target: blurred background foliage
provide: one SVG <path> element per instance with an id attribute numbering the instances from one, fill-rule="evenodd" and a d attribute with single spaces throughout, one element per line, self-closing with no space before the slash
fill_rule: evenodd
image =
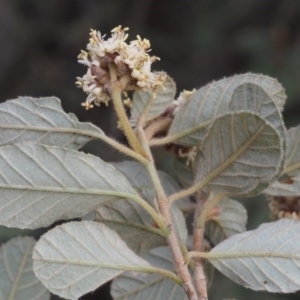
<path id="1" fill-rule="evenodd" d="M 107 134 L 125 142 L 122 134 L 116 127 L 116 120 L 111 107 L 95 108 L 86 112 L 80 105 L 85 99 L 85 94 L 74 86 L 75 77 L 85 74 L 85 67 L 77 63 L 77 55 L 86 45 L 90 28 L 100 30 L 103 35 L 119 24 L 130 27 L 130 38 L 138 34 L 150 40 L 152 45 L 152 54 L 160 57 L 161 61 L 154 64 L 154 69 L 167 71 L 177 83 L 178 90 L 198 88 L 212 81 L 223 77 L 251 71 L 275 77 L 285 86 L 288 99 L 284 113 L 285 121 L 288 127 L 298 124 L 300 119 L 300 1 L 290 0 L 198 0 L 167 0 L 161 1 L 147 0 L 0 0 L 0 102 L 23 95 L 28 95 L 37 97 L 54 95 L 60 98 L 65 111 L 75 113 L 81 121 L 90 121 L 104 129 Z M 215 282 L 210 289 L 210 300 L 233 298 L 241 300 L 259 299 L 264 300 L 299 299 L 300 294 L 280 295 L 252 292 L 236 285 L 216 272 Z M 260 223 L 269 221 L 267 202 L 261 197 L 254 199 L 244 199 L 240 201 L 247 206 L 249 213 L 248 229 L 256 228 Z M 100 156 L 106 160 L 114 161 L 122 159 L 117 152 L 98 142 L 93 142 L 84 149 Z M 43 230 L 21 232 L 15 229 L 0 228 L 0 241 L 4 242 L 15 235 L 29 233 L 38 236 Z M 172 168 L 170 156 L 163 150 L 155 150 L 159 167 L 168 171 Z M 109 300 L 108 285 L 82 298 Z"/>

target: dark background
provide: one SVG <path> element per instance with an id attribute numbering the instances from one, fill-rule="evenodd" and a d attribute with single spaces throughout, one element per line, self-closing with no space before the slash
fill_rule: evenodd
<path id="1" fill-rule="evenodd" d="M 155 63 L 154 69 L 167 71 L 177 83 L 178 90 L 197 88 L 222 77 L 251 71 L 275 77 L 285 86 L 288 99 L 284 113 L 285 121 L 288 127 L 299 124 L 300 105 L 300 1 L 294 0 L 206 0 L 199 1 L 167 0 L 161 1 L 146 0 L 0 0 L 0 102 L 23 95 L 39 97 L 55 95 L 61 99 L 64 109 L 68 112 L 74 112 L 81 121 L 89 121 L 102 127 L 106 133 L 124 142 L 121 132 L 115 128 L 116 120 L 110 107 L 95 108 L 86 112 L 79 104 L 85 100 L 85 94 L 74 86 L 75 78 L 85 73 L 85 67 L 77 63 L 77 55 L 86 45 L 90 28 L 100 30 L 103 35 L 119 24 L 130 27 L 130 37 L 135 38 L 136 34 L 149 39 L 152 45 L 152 54 L 161 57 L 161 62 Z M 217 273 L 216 280 L 210 290 L 210 300 L 216 300 L 233 297 L 242 300 L 259 299 L 263 300 L 280 299 L 299 299 L 300 294 L 287 295 L 277 295 L 253 292 L 237 286 Z M 241 200 L 249 210 L 249 229 L 255 228 L 260 223 L 268 220 L 267 202 L 262 198 Z M 117 152 L 100 143 L 91 143 L 85 150 L 99 155 L 106 160 L 120 160 Z M 106 287 L 84 297 L 83 299 L 109 299 Z M 21 232 L 13 229 L 0 228 L 0 240 L 5 241 Z M 161 168 L 168 169 L 167 154 L 163 151 L 157 151 L 156 155 Z M 32 234 L 38 235 L 41 231 L 36 231 Z"/>

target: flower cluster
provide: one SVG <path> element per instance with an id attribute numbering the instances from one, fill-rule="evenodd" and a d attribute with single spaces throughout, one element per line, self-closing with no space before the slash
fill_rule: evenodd
<path id="1" fill-rule="evenodd" d="M 165 76 L 159 75 L 151 72 L 151 64 L 160 58 L 148 54 L 150 46 L 149 40 L 140 38 L 138 35 L 137 40 L 131 41 L 129 45 L 126 41 L 129 35 L 125 32 L 129 29 L 118 26 L 112 30 L 111 37 L 105 40 L 99 31 L 91 30 L 90 35 L 90 39 L 87 48 L 88 52 L 82 50 L 78 57 L 78 62 L 83 64 L 88 67 L 87 73 L 82 77 L 77 77 L 76 84 L 83 89 L 83 91 L 89 95 L 83 105 L 88 109 L 94 106 L 92 103 L 99 105 L 103 102 L 107 105 L 110 98 L 111 86 L 111 82 L 109 66 L 113 65 L 116 67 L 118 79 L 127 78 L 127 84 L 126 89 L 134 89 L 139 88 L 146 89 L 150 88 L 154 90 L 157 86 L 161 86 L 165 80 Z"/>

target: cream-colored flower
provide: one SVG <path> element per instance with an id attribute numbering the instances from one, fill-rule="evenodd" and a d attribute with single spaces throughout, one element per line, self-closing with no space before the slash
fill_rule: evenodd
<path id="1" fill-rule="evenodd" d="M 194 89 L 190 91 L 185 90 L 179 94 L 178 98 L 177 99 L 173 101 L 172 105 L 176 106 L 173 112 L 174 117 L 175 115 L 179 109 L 191 96 L 192 95 L 196 92 L 196 89 Z"/>
<path id="2" fill-rule="evenodd" d="M 82 77 L 77 77 L 76 85 L 89 95 L 83 105 L 88 109 L 93 105 L 87 105 L 87 102 L 99 105 L 103 102 L 107 104 L 110 98 L 110 93 L 111 85 L 108 64 L 114 64 L 117 68 L 117 73 L 119 78 L 125 75 L 131 78 L 129 82 L 128 87 L 135 89 L 139 88 L 146 89 L 154 89 L 158 86 L 162 86 L 165 80 L 166 76 L 155 74 L 151 71 L 151 64 L 160 58 L 153 56 L 149 56 L 150 46 L 150 42 L 146 39 L 142 39 L 138 35 L 136 40 L 126 43 L 128 36 L 126 32 L 129 28 L 122 28 L 120 25 L 112 30 L 111 37 L 105 40 L 105 36 L 102 36 L 100 32 L 95 30 L 91 30 L 90 35 L 90 39 L 87 48 L 88 52 L 82 50 L 78 57 L 78 62 L 88 67 L 87 73 Z"/>

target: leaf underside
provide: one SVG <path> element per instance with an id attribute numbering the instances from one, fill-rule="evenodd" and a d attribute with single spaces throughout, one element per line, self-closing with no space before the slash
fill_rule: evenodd
<path id="1" fill-rule="evenodd" d="M 172 104 L 175 96 L 176 91 L 176 87 L 174 81 L 168 75 L 162 87 L 158 86 L 155 91 L 155 96 L 152 91 L 153 90 L 148 91 L 140 90 L 134 92 L 133 97 L 133 104 L 131 110 L 131 123 L 135 125 L 143 112 L 147 104 L 151 99 L 154 96 L 153 102 L 145 118 L 146 122 L 151 120 L 157 117 L 164 112 L 167 107 Z M 161 75 L 166 74 L 165 72 L 154 72 Z"/>
<path id="2" fill-rule="evenodd" d="M 196 167 L 197 172 L 196 177 L 197 182 L 201 181 L 206 184 L 206 188 L 214 191 L 231 195 L 247 196 L 257 194 L 273 182 L 280 172 L 283 162 L 283 150 L 280 136 L 272 126 L 255 114 L 246 112 L 228 114 L 218 118 L 216 120 L 210 129 L 206 138 L 204 141 L 202 151 L 204 159 L 199 155 Z"/>
<path id="3" fill-rule="evenodd" d="M 138 195 L 125 177 L 112 166 L 104 162 L 99 158 L 72 150 L 33 144 L 21 144 L 0 148 L 0 224 L 10 227 L 29 228 L 36 228 L 49 225 L 58 220 L 80 217 L 93 210 L 99 205 L 116 199 L 127 198 L 123 195 Z"/>
<path id="4" fill-rule="evenodd" d="M 284 169 L 285 167 L 284 173 L 288 172 L 289 175 L 294 175 L 294 172 L 298 172 L 296 171 L 300 169 L 300 126 L 296 126 L 298 127 L 290 128 L 287 132 L 287 148 L 285 164 Z"/>
<path id="5" fill-rule="evenodd" d="M 166 244 L 166 238 L 160 234 L 158 229 L 154 227 L 153 221 L 149 214 L 138 204 L 129 200 L 124 199 L 105 204 L 98 207 L 96 211 L 96 221 L 102 223 L 116 232 L 126 243 L 131 250 L 138 254 L 142 254 L 148 252 L 149 250 Z"/>
<path id="6" fill-rule="evenodd" d="M 82 147 L 89 141 L 95 139 L 92 135 L 104 135 L 103 131 L 99 128 L 89 123 L 79 122 L 74 114 L 66 114 L 62 109 L 60 100 L 54 97 L 37 98 L 25 97 L 20 97 L 0 104 L 0 146 L 4 146 L 12 144 L 27 142 L 33 142 L 46 145 L 58 146 L 73 149 L 77 149 Z"/>
<path id="7" fill-rule="evenodd" d="M 292 173 L 294 174 L 292 177 L 292 183 L 287 183 L 276 181 L 264 191 L 264 193 L 273 196 L 299 196 L 300 194 L 300 170 L 298 170 Z"/>
<path id="8" fill-rule="evenodd" d="M 13 239 L 12 239 L 2 246 L 0 250 L 0 272 L 1 276 L 0 285 L 0 299 L 22 300 L 26 299 L 35 300 L 50 300 L 50 293 L 46 287 L 37 279 L 32 269 L 32 261 L 31 257 L 33 248 L 35 244 L 35 239 L 28 237 L 18 237 Z"/>
<path id="9" fill-rule="evenodd" d="M 216 245 L 233 235 L 246 231 L 247 212 L 243 205 L 237 201 L 230 199 L 223 199 L 218 206 L 221 210 L 220 215 L 215 217 L 213 220 L 207 222 L 205 229 L 207 234 L 214 245 Z"/>
<path id="10" fill-rule="evenodd" d="M 209 260 L 219 271 L 234 281 L 246 287 L 256 290 L 263 290 L 276 293 L 291 293 L 300 289 L 300 251 L 299 238 L 300 224 L 299 220 L 282 219 L 275 222 L 264 224 L 254 230 L 235 235 L 224 241 L 218 245 L 209 253 L 211 256 Z"/>
<path id="11" fill-rule="evenodd" d="M 217 117 L 230 112 L 236 111 L 239 107 L 246 106 L 248 110 L 256 113 L 265 118 L 264 111 L 268 113 L 268 109 L 272 106 L 272 111 L 275 109 L 279 115 L 279 110 L 276 108 L 282 109 L 286 96 L 282 87 L 275 79 L 266 76 L 254 74 L 243 74 L 220 80 L 203 87 L 194 93 L 184 104 L 180 106 L 169 131 L 169 135 L 179 134 L 191 129 L 191 132 L 180 138 L 176 142 L 184 145 L 193 146 L 199 146 L 205 137 L 210 121 Z M 263 97 L 256 97 L 255 94 L 243 93 L 240 92 L 236 93 L 235 89 L 246 90 L 250 87 L 252 87 L 258 95 L 264 94 Z M 265 98 L 269 98 L 267 102 L 265 107 Z M 252 100 L 249 103 L 249 94 Z M 234 101 L 238 95 L 238 101 Z M 281 121 L 276 119 L 276 122 Z"/>
<path id="12" fill-rule="evenodd" d="M 161 300 L 169 299 L 176 300 L 186 300 L 188 299 L 182 287 L 169 279 L 160 275 L 154 274 L 147 276 L 141 277 L 125 271 L 122 275 L 113 280 L 111 290 L 111 294 L 114 300 L 138 300 L 142 299 Z M 151 265 L 155 265 L 159 267 L 173 271 L 174 268 L 170 251 L 167 247 L 161 247 L 152 250 L 146 255 L 143 258 L 148 261 Z"/>
<path id="13" fill-rule="evenodd" d="M 125 161 L 118 163 L 113 164 L 120 172 L 124 174 L 131 183 L 133 187 L 136 187 L 138 191 L 142 194 L 143 198 L 146 199 L 154 208 L 156 205 L 155 200 L 155 191 L 152 184 L 151 179 L 145 167 L 141 164 L 137 162 L 133 161 Z M 171 212 L 175 230 L 179 238 L 182 242 L 186 241 L 188 235 L 185 220 L 183 213 L 178 209 L 190 204 L 190 200 L 186 197 L 171 205 Z M 162 185 L 167 196 L 168 196 L 177 192 L 181 189 L 179 185 L 168 175 L 163 172 L 158 171 L 158 175 L 160 179 Z M 145 219 L 146 223 L 150 224 L 152 223 L 148 216 L 148 219 Z M 139 209 L 139 213 L 141 213 L 142 209 Z M 132 217 L 128 215 L 128 220 Z M 150 226 L 153 227 L 153 224 Z M 122 236 L 122 238 L 126 238 Z"/>
<path id="14" fill-rule="evenodd" d="M 101 285 L 122 273 L 123 270 L 137 270 L 141 268 L 146 268 L 150 266 L 146 261 L 142 259 L 132 252 L 116 233 L 102 224 L 92 222 L 85 221 L 81 222 L 70 222 L 56 227 L 43 235 L 36 245 L 33 252 L 33 268 L 36 275 L 51 292 L 67 299 L 77 299 L 83 295 L 98 288 Z"/>

